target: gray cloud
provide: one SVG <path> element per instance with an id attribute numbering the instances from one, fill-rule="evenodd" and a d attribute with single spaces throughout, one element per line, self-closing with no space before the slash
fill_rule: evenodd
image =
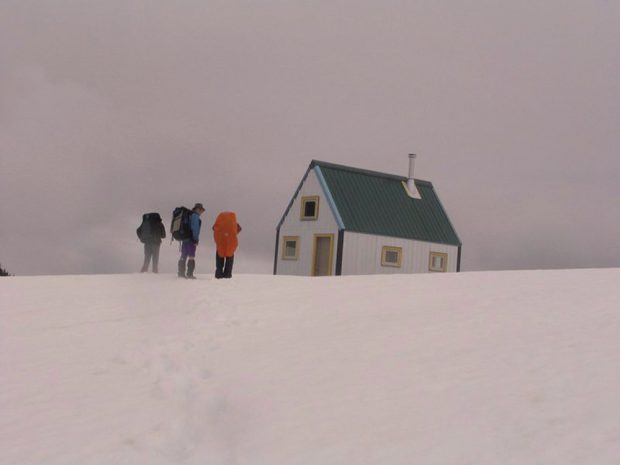
<path id="1" fill-rule="evenodd" d="M 618 159 L 620 108 L 619 7 L 616 2 L 528 1 L 512 5 L 491 1 L 458 2 L 341 0 L 336 2 L 118 1 L 95 2 L 7 0 L 0 7 L 0 264 L 15 274 L 114 272 L 135 271 L 142 253 L 134 232 L 142 212 L 159 211 L 168 219 L 173 206 L 201 201 L 207 205 L 205 223 L 209 227 L 219 210 L 235 209 L 244 228 L 238 260 L 239 271 L 270 272 L 276 225 L 311 158 L 405 175 L 408 151 L 418 152 L 417 177 L 433 181 L 464 243 L 463 264 L 466 270 L 495 269 L 619 266 Z M 210 268 L 213 250 L 208 233 L 200 247 L 203 271 Z M 166 245 L 162 253 L 163 270 L 173 270 L 177 249 Z"/>

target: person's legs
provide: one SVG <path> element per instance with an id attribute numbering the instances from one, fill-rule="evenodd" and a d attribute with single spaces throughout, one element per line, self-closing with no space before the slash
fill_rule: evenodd
<path id="1" fill-rule="evenodd" d="M 189 241 L 183 241 L 181 244 L 181 256 L 178 262 L 178 277 L 186 278 L 186 261 L 190 251 L 188 247 Z"/>
<path id="2" fill-rule="evenodd" d="M 231 278 L 232 276 L 232 272 L 234 260 L 234 256 L 229 256 L 231 257 L 226 257 L 226 258 L 223 277 L 226 278 Z"/>
<path id="3" fill-rule="evenodd" d="M 224 257 L 219 256 L 219 255 L 216 251 L 216 264 L 215 277 L 216 279 L 220 279 L 224 277 L 224 267 L 225 261 Z"/>
<path id="4" fill-rule="evenodd" d="M 151 260 L 152 252 L 150 245 L 151 244 L 145 243 L 144 246 L 144 262 L 141 271 L 143 273 L 147 271 L 148 271 L 149 264 Z"/>
<path id="5" fill-rule="evenodd" d="M 153 244 L 152 249 L 152 269 L 153 273 L 158 273 L 158 264 L 159 258 L 160 244 Z"/>
<path id="6" fill-rule="evenodd" d="M 184 241 L 182 245 L 182 257 L 181 255 L 182 265 L 179 261 L 179 276 L 181 276 L 181 269 L 183 272 L 183 276 L 190 279 L 195 279 L 194 275 L 195 265 L 195 261 L 196 245 L 191 241 Z M 185 259 L 187 259 L 187 274 L 185 274 Z"/>

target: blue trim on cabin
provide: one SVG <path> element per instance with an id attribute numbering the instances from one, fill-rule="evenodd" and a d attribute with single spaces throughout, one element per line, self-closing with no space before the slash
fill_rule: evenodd
<path id="1" fill-rule="evenodd" d="M 314 171 L 315 171 L 320 184 L 327 198 L 328 202 L 336 220 L 339 230 L 344 230 L 344 224 L 341 216 L 336 206 L 336 204 L 330 191 L 327 185 L 326 181 L 319 165 L 314 167 Z"/>
<path id="2" fill-rule="evenodd" d="M 303 185 L 306 180 L 312 166 L 309 166 L 306 171 L 303 177 L 298 186 L 298 187 L 289 203 L 280 221 L 277 226 L 277 230 L 279 231 L 287 216 L 291 208 Z"/>

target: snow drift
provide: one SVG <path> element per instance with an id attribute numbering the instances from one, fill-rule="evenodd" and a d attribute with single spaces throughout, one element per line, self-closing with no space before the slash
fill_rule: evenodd
<path id="1" fill-rule="evenodd" d="M 620 337 L 620 269 L 312 278 L 237 275 L 231 280 L 200 279 L 191 283 L 169 275 L 131 275 L 0 278 L 0 463 L 4 465 L 169 464 L 317 465 L 506 464 L 523 465 L 616 464 L 620 455 Z"/>

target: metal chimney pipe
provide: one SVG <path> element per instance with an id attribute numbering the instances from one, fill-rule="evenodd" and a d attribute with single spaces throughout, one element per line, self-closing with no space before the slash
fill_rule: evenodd
<path id="1" fill-rule="evenodd" d="M 409 170 L 407 183 L 407 187 L 410 193 L 417 193 L 417 192 L 414 181 L 414 170 L 415 164 L 416 154 L 409 154 Z"/>

